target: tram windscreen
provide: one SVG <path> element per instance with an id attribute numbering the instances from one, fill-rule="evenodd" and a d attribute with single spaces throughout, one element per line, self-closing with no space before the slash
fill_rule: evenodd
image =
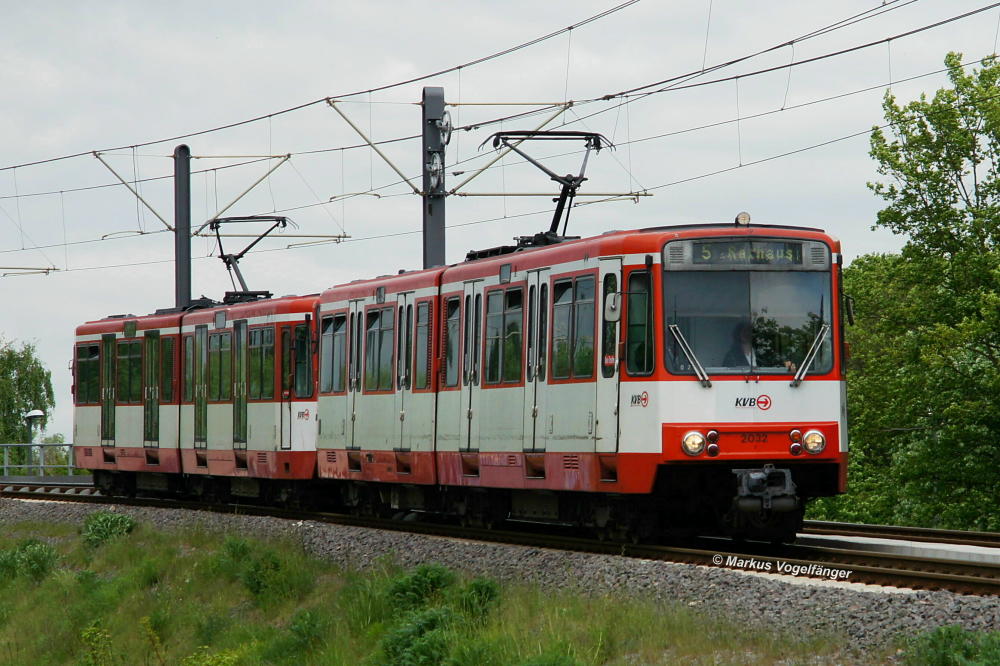
<path id="1" fill-rule="evenodd" d="M 742 373 L 767 374 L 794 373 L 802 363 L 823 325 L 831 323 L 830 274 L 824 272 L 747 270 L 743 271 L 667 271 L 664 282 L 665 317 L 667 326 L 675 324 L 693 350 L 694 355 L 709 374 Z M 694 369 L 672 333 L 665 326 L 667 370 L 679 374 L 694 374 Z M 828 331 L 809 369 L 809 374 L 828 373 L 832 367 L 832 331 Z"/>

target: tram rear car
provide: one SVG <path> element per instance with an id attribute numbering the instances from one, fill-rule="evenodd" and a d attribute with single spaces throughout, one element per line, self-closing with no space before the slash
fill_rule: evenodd
<path id="1" fill-rule="evenodd" d="M 140 491 L 224 498 L 235 496 L 286 498 L 300 494 L 294 482 L 314 479 L 316 418 L 314 330 L 316 295 L 230 304 L 212 303 L 184 312 L 171 311 L 147 316 L 119 315 L 78 326 L 74 354 L 74 394 L 75 400 L 74 451 L 77 466 L 94 471 L 95 484 L 110 495 Z"/>

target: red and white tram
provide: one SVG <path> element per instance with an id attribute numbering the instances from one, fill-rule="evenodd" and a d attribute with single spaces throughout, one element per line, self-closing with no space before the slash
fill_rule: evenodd
<path id="1" fill-rule="evenodd" d="M 847 455 L 839 242 L 817 229 L 755 225 L 701 225 L 620 232 L 477 258 L 451 266 L 404 273 L 332 287 L 318 295 L 206 306 L 185 312 L 109 318 L 79 326 L 75 353 L 76 459 L 108 493 L 141 490 L 323 501 L 373 512 L 422 511 L 451 514 L 481 525 L 507 519 L 579 524 L 617 536 L 701 532 L 780 539 L 795 535 L 808 500 L 845 491 Z"/>

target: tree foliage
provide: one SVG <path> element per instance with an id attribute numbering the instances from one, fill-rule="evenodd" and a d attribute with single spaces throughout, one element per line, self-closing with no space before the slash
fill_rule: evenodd
<path id="1" fill-rule="evenodd" d="M 1000 66 L 994 58 L 983 59 L 979 70 L 964 71 L 959 53 L 946 56 L 951 86 L 902 106 L 888 93 L 883 106 L 892 135 L 875 128 L 871 138 L 871 154 L 885 180 L 868 185 L 888 206 L 879 212 L 876 225 L 908 237 L 901 254 L 861 256 L 845 272 L 845 289 L 857 302 L 858 325 L 848 331 L 852 352 L 848 381 L 852 444 L 851 489 L 848 496 L 821 506 L 821 512 L 830 517 L 936 526 L 1000 530 L 1000 368 L 1000 124 Z"/>
<path id="2" fill-rule="evenodd" d="M 23 343 L 17 348 L 13 343 L 0 338 L 0 443 L 18 443 L 30 441 L 30 432 L 23 416 L 28 412 L 35 409 L 45 412 L 44 423 L 55 404 L 50 373 L 38 358 L 34 346 L 30 343 Z"/>

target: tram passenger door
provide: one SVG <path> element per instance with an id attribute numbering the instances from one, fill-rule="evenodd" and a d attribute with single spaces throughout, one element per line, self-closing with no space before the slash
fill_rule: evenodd
<path id="1" fill-rule="evenodd" d="M 145 447 L 158 447 L 159 433 L 159 402 L 160 370 L 160 338 L 159 331 L 147 331 L 144 336 L 143 371 L 143 438 Z"/>
<path id="2" fill-rule="evenodd" d="M 115 446 L 116 372 L 116 337 L 114 333 L 102 335 L 101 364 L 102 387 L 101 398 L 101 432 L 102 446 Z"/>
<path id="3" fill-rule="evenodd" d="M 197 325 L 195 329 L 194 376 L 194 448 L 207 448 L 207 429 L 208 413 L 207 396 L 208 388 L 207 384 L 208 334 L 206 325 Z"/>
<path id="4" fill-rule="evenodd" d="M 233 361 L 232 369 L 233 375 L 233 449 L 247 449 L 247 424 L 248 409 L 247 400 L 247 320 L 239 320 L 234 322 Z"/>
<path id="5" fill-rule="evenodd" d="M 399 438 L 397 446 L 405 451 L 410 449 L 411 429 L 408 421 L 412 421 L 416 414 L 407 414 L 411 395 L 411 387 L 413 352 L 413 305 L 414 297 L 412 293 L 397 293 L 395 373 L 396 390 L 395 395 L 395 410 L 399 420 Z"/>
<path id="6" fill-rule="evenodd" d="M 523 450 L 539 452 L 544 451 L 549 433 L 548 427 L 546 403 L 547 340 L 549 309 L 549 268 L 529 272 L 527 279 L 527 306 L 528 312 L 526 350 L 524 414 L 525 433 Z"/>
<path id="7" fill-rule="evenodd" d="M 345 421 L 345 442 L 346 448 L 356 448 L 355 435 L 357 428 L 357 398 L 363 388 L 362 379 L 362 342 L 364 338 L 364 301 L 350 301 L 349 307 L 348 330 L 349 342 L 348 385 Z"/>
<path id="8" fill-rule="evenodd" d="M 482 376 L 481 367 L 483 348 L 482 340 L 483 322 L 483 281 L 471 281 L 464 284 L 462 315 L 463 319 L 462 354 L 463 360 L 462 369 L 461 432 L 459 450 L 478 451 L 480 447 L 480 421 L 479 414 L 482 390 L 481 386 Z"/>
<path id="9" fill-rule="evenodd" d="M 598 361 L 596 401 L 595 450 L 599 452 L 617 452 L 619 437 L 620 380 L 618 351 L 621 332 L 621 322 L 610 322 L 605 320 L 604 304 L 609 294 L 622 292 L 621 272 L 622 258 L 601 258 L 600 263 L 600 277 L 596 307 L 597 329 L 599 340 L 596 344 L 598 351 Z M 619 298 L 619 311 L 623 299 Z"/>
<path id="10" fill-rule="evenodd" d="M 281 326 L 280 340 L 281 356 L 280 364 L 281 374 L 279 417 L 279 444 L 281 449 L 287 449 L 291 447 L 292 402 L 293 371 L 294 367 L 292 349 L 293 340 L 291 326 Z"/>

